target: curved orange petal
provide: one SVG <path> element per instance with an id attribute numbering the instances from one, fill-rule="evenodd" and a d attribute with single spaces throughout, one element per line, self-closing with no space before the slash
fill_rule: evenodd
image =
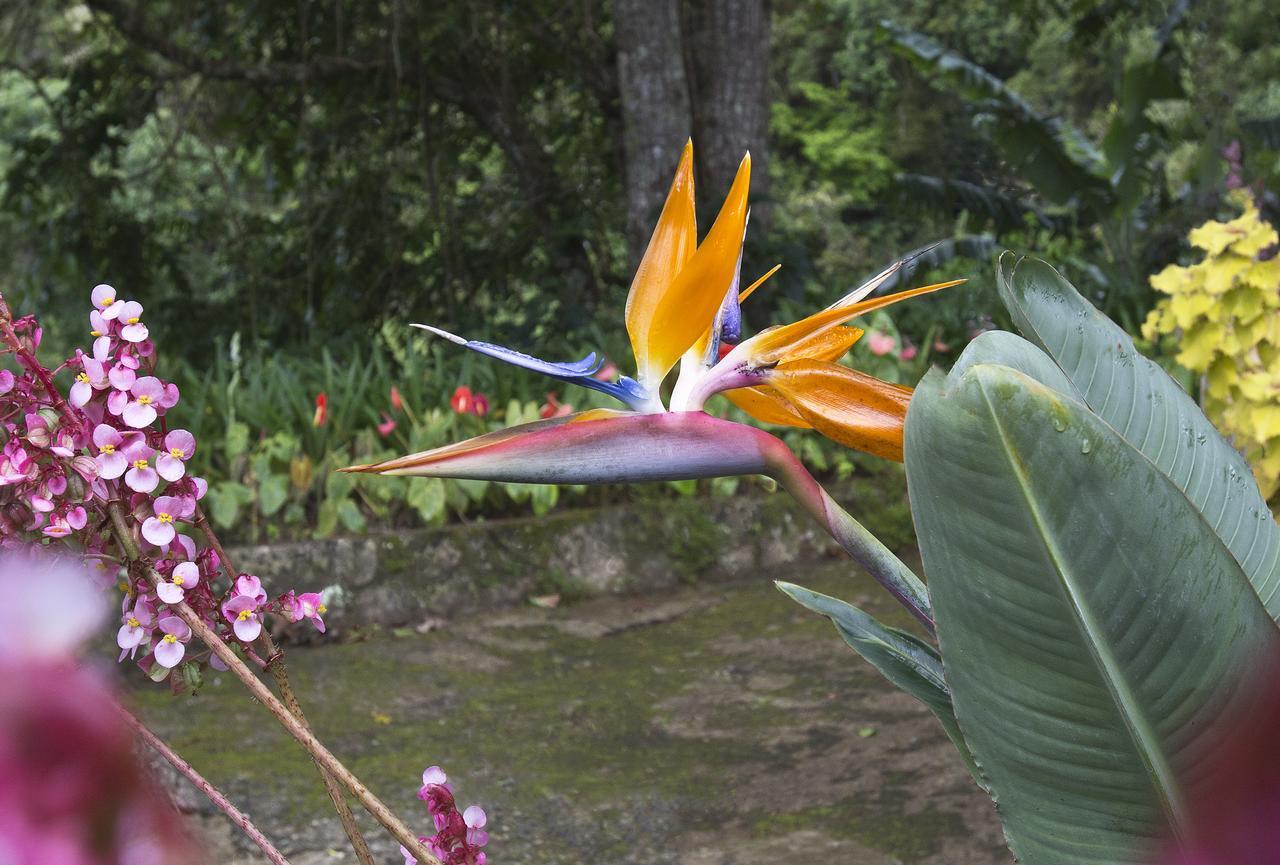
<path id="1" fill-rule="evenodd" d="M 783 363 L 806 359 L 825 361 L 837 361 L 860 339 L 864 332 L 861 328 L 850 326 L 839 326 L 820 331 L 795 343 L 786 350 L 782 358 Z"/>
<path id="2" fill-rule="evenodd" d="M 811 424 L 802 417 L 784 398 L 771 388 L 764 386 L 733 389 L 721 392 L 729 401 L 755 419 L 767 423 L 804 428 L 811 428 Z"/>
<path id="3" fill-rule="evenodd" d="M 863 314 L 895 304 L 901 301 L 961 284 L 967 280 L 961 279 L 935 284 L 842 306 L 831 307 L 793 323 L 763 331 L 741 345 L 749 348 L 752 361 L 760 363 L 767 363 L 782 359 L 791 347 L 802 340 Z"/>
<path id="4" fill-rule="evenodd" d="M 697 245 L 696 220 L 694 202 L 693 152 L 691 140 L 685 146 L 664 206 L 648 245 L 635 274 L 626 304 L 625 319 L 642 383 L 646 371 L 650 366 L 650 346 L 655 328 L 655 317 L 665 298 L 671 293 L 676 277 L 694 253 Z"/>
<path id="5" fill-rule="evenodd" d="M 644 347 L 645 361 L 638 369 L 640 382 L 654 388 L 680 358 L 710 326 L 733 279 L 742 245 L 747 215 L 747 201 L 750 177 L 750 154 L 742 161 L 733 184 L 716 220 L 701 244 L 679 272 L 668 290 L 659 297 L 650 320 Z"/>
<path id="6" fill-rule="evenodd" d="M 912 390 L 832 363 L 809 360 L 803 360 L 780 365 L 769 372 L 767 381 L 822 435 L 848 447 L 900 462 L 903 454 L 903 426 Z"/>
<path id="7" fill-rule="evenodd" d="M 739 294 L 738 302 L 741 304 L 743 302 L 780 269 L 782 265 L 779 263 L 774 266 Z"/>

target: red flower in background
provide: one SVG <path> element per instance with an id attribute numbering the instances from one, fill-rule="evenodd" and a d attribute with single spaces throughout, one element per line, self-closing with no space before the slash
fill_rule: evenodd
<path id="1" fill-rule="evenodd" d="M 539 416 L 544 419 L 567 416 L 573 412 L 573 405 L 558 402 L 557 395 L 553 392 L 546 393 L 546 401 L 539 411 Z"/>
<path id="2" fill-rule="evenodd" d="M 454 412 L 460 414 L 471 414 L 482 417 L 488 414 L 490 404 L 484 393 L 474 392 L 467 386 L 461 385 L 455 391 L 450 401 L 451 406 Z"/>
<path id="3" fill-rule="evenodd" d="M 315 403 L 315 412 L 313 418 L 313 427 L 322 427 L 327 421 L 327 395 L 323 392 L 316 394 Z"/>

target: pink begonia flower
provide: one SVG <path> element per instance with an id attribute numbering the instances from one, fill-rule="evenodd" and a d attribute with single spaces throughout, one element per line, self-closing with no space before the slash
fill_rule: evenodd
<path id="1" fill-rule="evenodd" d="M 194 503 L 187 499 L 168 495 L 158 497 L 153 504 L 154 514 L 143 522 L 142 535 L 150 543 L 158 547 L 164 547 L 173 542 L 177 533 L 174 525 L 175 521 L 188 517 L 194 513 Z"/>
<path id="2" fill-rule="evenodd" d="M 128 393 L 137 379 L 135 370 L 121 361 L 117 361 L 108 371 L 108 384 L 117 391 Z"/>
<path id="3" fill-rule="evenodd" d="M 83 438 L 67 429 L 60 429 L 55 433 L 53 441 L 49 447 L 50 451 L 58 456 L 72 459 L 83 446 Z"/>
<path id="4" fill-rule="evenodd" d="M 150 602 L 139 597 L 130 611 L 127 606 L 122 616 L 122 624 L 117 634 L 117 644 L 121 651 L 118 661 L 123 660 L 125 656 L 134 657 L 139 646 L 150 637 L 155 621 L 155 612 Z"/>
<path id="5" fill-rule="evenodd" d="M 911 361 L 918 355 L 918 348 L 914 345 L 906 344 L 899 353 L 899 359 L 903 361 Z"/>
<path id="6" fill-rule="evenodd" d="M 129 467 L 124 477 L 125 484 L 133 491 L 143 493 L 150 493 L 158 486 L 160 478 L 155 469 L 151 467 L 149 461 L 156 451 L 139 439 L 129 443 L 125 448 L 123 453 Z"/>
<path id="7" fill-rule="evenodd" d="M 483 808 L 477 805 L 471 805 L 463 811 L 463 821 L 467 827 L 466 837 L 467 843 L 476 846 L 484 846 L 489 840 L 488 834 L 483 828 L 487 822 L 487 816 Z"/>
<path id="8" fill-rule="evenodd" d="M 129 465 L 128 460 L 122 451 L 126 439 L 113 427 L 106 424 L 99 424 L 94 431 L 92 439 L 99 452 L 95 458 L 101 479 L 112 480 L 124 474 Z"/>
<path id="9" fill-rule="evenodd" d="M 82 371 L 77 374 L 75 383 L 71 387 L 69 395 L 69 403 L 78 408 L 83 407 L 92 397 L 97 390 L 103 390 L 110 386 L 109 372 L 103 359 L 87 356 L 80 353 L 79 358 L 81 362 Z"/>
<path id="10" fill-rule="evenodd" d="M 87 513 L 84 507 L 76 506 L 63 513 L 56 515 L 42 531 L 46 536 L 58 538 L 65 537 L 76 531 L 84 529 L 87 524 Z"/>
<path id="11" fill-rule="evenodd" d="M 123 325 L 121 332 L 122 339 L 132 343 L 138 343 L 147 339 L 149 334 L 148 328 L 140 321 L 143 310 L 142 305 L 134 300 L 124 303 L 119 312 L 117 318 Z"/>
<path id="12" fill-rule="evenodd" d="M 321 616 L 328 611 L 319 593 L 310 592 L 296 596 L 296 607 L 291 613 L 291 620 L 297 622 L 304 618 L 310 619 L 320 633 L 324 633 L 326 628 Z"/>
<path id="13" fill-rule="evenodd" d="M 181 429 L 169 431 L 164 440 L 164 449 L 156 459 L 156 469 L 161 477 L 170 482 L 176 481 L 183 477 L 185 473 L 184 463 L 191 458 L 195 451 L 196 442 L 194 437 L 189 431 Z"/>
<path id="14" fill-rule="evenodd" d="M 177 564 L 173 570 L 170 580 L 162 582 L 157 586 L 156 593 L 164 603 L 172 605 L 182 602 L 186 591 L 192 589 L 199 583 L 200 575 L 199 567 L 193 562 L 188 561 Z"/>
<path id="15" fill-rule="evenodd" d="M 0 394 L 7 393 L 13 389 L 16 380 L 13 374 L 10 370 L 4 369 L 0 371 Z"/>
<path id="16" fill-rule="evenodd" d="M 262 620 L 258 608 L 258 603 L 254 597 L 247 595 L 238 595 L 223 605 L 224 614 L 228 621 L 232 622 L 234 632 L 239 639 L 247 643 L 256 640 L 262 631 Z"/>
<path id="17" fill-rule="evenodd" d="M 0 659 L 12 659 L 20 656 L 25 663 L 68 657 L 98 630 L 106 614 L 100 594 L 95 591 L 82 564 L 70 558 L 29 549 L 21 553 L 7 553 L 0 560 L 0 596 L 5 600 L 0 606 Z M 11 706 L 0 700 L 7 711 Z"/>
<path id="18" fill-rule="evenodd" d="M 155 405 L 165 396 L 165 389 L 160 380 L 154 376 L 144 376 L 136 380 L 128 390 L 133 397 L 123 409 L 122 416 L 126 424 L 136 429 L 140 429 L 150 426 L 156 419 L 158 415 Z"/>
<path id="19" fill-rule="evenodd" d="M 599 370 L 595 373 L 594 378 L 600 381 L 612 382 L 616 379 L 619 373 L 619 368 L 611 361 L 606 360 Z"/>
<path id="20" fill-rule="evenodd" d="M 112 286 L 105 284 L 99 284 L 92 289 L 91 298 L 95 310 L 100 311 L 104 318 L 112 320 L 118 317 L 120 311 L 124 304 L 117 299 L 117 293 Z"/>
<path id="21" fill-rule="evenodd" d="M 251 598 L 260 606 L 266 602 L 267 596 L 258 577 L 247 574 L 242 574 L 236 579 L 233 589 L 233 594 L 237 596 L 247 596 Z"/>
<path id="22" fill-rule="evenodd" d="M 41 415 L 34 413 L 27 413 L 24 421 L 27 441 L 37 447 L 47 448 L 52 440 L 52 434 L 47 422 Z"/>
<path id="23" fill-rule="evenodd" d="M 944 353 L 949 352 L 950 348 L 949 344 L 940 339 L 936 339 L 933 343 L 933 348 L 935 352 Z"/>
<path id="24" fill-rule="evenodd" d="M 159 620 L 159 629 L 165 634 L 156 644 L 153 652 L 156 662 L 167 669 L 171 669 L 180 663 L 185 653 L 185 643 L 191 639 L 191 631 L 189 627 L 182 619 L 175 616 L 169 616 Z"/>
<path id="25" fill-rule="evenodd" d="M 868 345 L 872 353 L 877 356 L 883 356 L 895 350 L 897 346 L 897 340 L 892 336 L 880 331 L 872 331 L 868 338 Z"/>

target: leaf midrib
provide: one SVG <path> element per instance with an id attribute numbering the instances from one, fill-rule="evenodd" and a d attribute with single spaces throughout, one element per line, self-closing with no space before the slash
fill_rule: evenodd
<path id="1" fill-rule="evenodd" d="M 1173 832 L 1181 839 L 1188 812 L 1173 778 L 1173 773 L 1159 746 L 1159 738 L 1141 709 L 1129 683 L 1119 668 L 1108 643 L 1102 638 L 1093 616 L 1064 564 L 1065 559 L 1052 541 L 1043 516 L 1032 493 L 1028 479 L 1017 460 L 1012 458 L 1014 452 L 1009 438 L 984 384 L 979 380 L 979 388 L 987 405 L 1008 462 L 1069 605 L 1077 626 L 1085 638 L 1086 645 L 1127 729 Z"/>

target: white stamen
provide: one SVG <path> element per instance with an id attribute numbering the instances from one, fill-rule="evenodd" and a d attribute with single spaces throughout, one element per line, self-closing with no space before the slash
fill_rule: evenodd
<path id="1" fill-rule="evenodd" d="M 457 335 L 436 327 L 424 324 L 416 323 L 411 323 L 410 326 L 422 329 L 460 345 L 464 345 L 469 341 Z"/>

